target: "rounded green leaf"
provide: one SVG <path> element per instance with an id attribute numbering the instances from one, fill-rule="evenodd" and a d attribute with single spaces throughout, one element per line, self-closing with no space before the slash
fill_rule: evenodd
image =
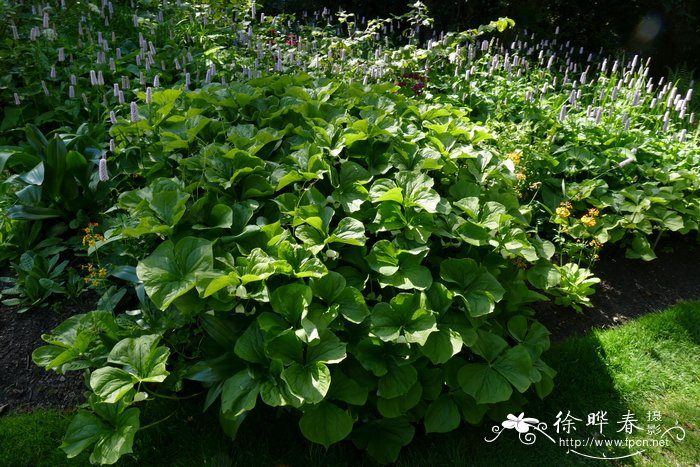
<path id="1" fill-rule="evenodd" d="M 484 364 L 466 364 L 458 371 L 458 377 L 460 385 L 465 392 L 473 397 L 478 404 L 484 404 L 502 402 L 508 400 L 512 394 L 512 387 L 508 380 L 502 376 L 495 370 L 488 365 Z"/>
<path id="2" fill-rule="evenodd" d="M 281 375 L 282 379 L 287 383 L 292 392 L 301 397 L 305 403 L 315 404 L 323 400 L 329 389 L 331 382 L 331 377 L 329 369 L 325 364 L 319 362 L 315 362 L 304 366 L 296 363 L 292 364 L 283 371 Z"/>
<path id="3" fill-rule="evenodd" d="M 223 387 L 221 395 L 221 411 L 233 417 L 237 417 L 246 412 L 253 409 L 255 406 L 259 390 L 259 386 L 250 375 L 247 369 L 239 372 L 225 381 Z"/>
<path id="4" fill-rule="evenodd" d="M 327 448 L 331 445 L 342 440 L 348 436 L 352 430 L 353 422 L 352 417 L 345 411 L 333 404 L 328 402 L 321 402 L 321 403 L 306 410 L 299 421 L 299 425 L 304 436 L 311 441 L 322 445 Z"/>
<path id="5" fill-rule="evenodd" d="M 394 364 L 388 366 L 388 372 L 383 376 L 379 378 L 377 395 L 389 399 L 403 395 L 409 392 L 409 391 L 417 381 L 417 370 L 411 365 L 398 366 Z"/>
<path id="6" fill-rule="evenodd" d="M 205 271 L 213 268 L 213 260 L 212 243 L 206 239 L 194 237 L 184 237 L 175 245 L 171 240 L 167 240 L 157 247 L 153 253 L 138 263 L 136 270 L 138 278 L 143 281 L 146 292 L 153 301 L 161 310 L 165 310 L 173 301 L 196 286 L 196 272 Z"/>
<path id="7" fill-rule="evenodd" d="M 459 425 L 461 420 L 459 408 L 449 395 L 442 395 L 436 400 L 427 408 L 424 421 L 425 427 L 427 433 L 445 433 L 456 429 Z"/>
<path id="8" fill-rule="evenodd" d="M 131 374 L 121 369 L 112 367 L 103 367 L 96 370 L 91 374 L 90 381 L 90 386 L 93 390 L 104 402 L 111 403 L 115 403 L 127 394 L 134 386 L 137 379 Z"/>

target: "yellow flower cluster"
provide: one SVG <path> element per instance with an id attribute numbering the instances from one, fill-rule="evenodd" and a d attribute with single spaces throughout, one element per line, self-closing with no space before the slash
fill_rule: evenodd
<path id="1" fill-rule="evenodd" d="M 599 249 L 603 247 L 603 243 L 595 239 L 591 239 L 593 240 L 590 240 L 589 245 L 590 246 L 595 249 Z"/>
<path id="2" fill-rule="evenodd" d="M 569 202 L 561 202 L 559 207 L 557 207 L 555 211 L 557 216 L 563 218 L 569 217 L 571 214 L 572 204 Z"/>
<path id="3" fill-rule="evenodd" d="M 81 269 L 87 272 L 87 276 L 83 279 L 86 283 L 94 287 L 96 287 L 102 283 L 106 279 L 108 272 L 106 268 L 102 267 L 97 267 L 92 263 L 88 263 L 80 266 Z"/>
<path id="4" fill-rule="evenodd" d="M 518 150 L 517 150 L 508 154 L 508 159 L 510 159 L 516 165 L 518 165 L 521 161 L 522 157 L 522 153 Z"/>
<path id="5" fill-rule="evenodd" d="M 587 214 L 583 215 L 580 220 L 582 224 L 588 227 L 594 227 L 598 221 L 596 219 L 599 215 L 599 210 L 595 208 L 589 208 Z"/>
<path id="6" fill-rule="evenodd" d="M 103 235 L 94 232 L 94 228 L 100 225 L 92 222 L 87 225 L 89 226 L 83 229 L 85 233 L 81 243 L 85 246 L 89 246 L 94 247 L 97 241 L 102 241 L 105 239 Z"/>

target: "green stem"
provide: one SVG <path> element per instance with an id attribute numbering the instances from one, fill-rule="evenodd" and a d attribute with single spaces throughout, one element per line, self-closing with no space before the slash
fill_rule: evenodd
<path id="1" fill-rule="evenodd" d="M 148 394 L 156 397 L 159 398 L 171 400 L 185 400 L 197 397 L 204 393 L 202 392 L 204 391 L 186 396 L 171 396 L 157 393 L 153 391 L 149 391 L 147 388 L 146 391 Z"/>
<path id="2" fill-rule="evenodd" d="M 174 412 L 170 414 L 162 419 L 149 424 L 144 426 L 139 429 L 142 430 L 152 427 L 165 421 L 171 417 L 176 413 Z"/>

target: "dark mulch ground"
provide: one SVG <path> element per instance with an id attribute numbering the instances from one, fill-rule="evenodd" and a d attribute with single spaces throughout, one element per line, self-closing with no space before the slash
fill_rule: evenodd
<path id="1" fill-rule="evenodd" d="M 7 411 L 18 412 L 27 411 L 37 408 L 71 409 L 84 402 L 85 387 L 82 375 L 76 372 L 59 375 L 52 371 L 48 372 L 34 364 L 31 359 L 32 350 L 46 343 L 41 340 L 41 334 L 48 333 L 67 318 L 75 314 L 92 310 L 97 300 L 95 294 L 84 294 L 78 301 L 66 300 L 56 303 L 51 307 L 37 309 L 21 314 L 16 313 L 15 308 L 0 305 L 0 414 Z"/>
<path id="2" fill-rule="evenodd" d="M 596 293 L 591 296 L 592 308 L 585 308 L 582 314 L 576 313 L 573 309 L 558 307 L 551 302 L 537 303 L 537 319 L 550 330 L 553 343 L 572 335 L 581 334 L 594 327 L 604 328 L 622 324 L 636 317 L 650 312 L 662 310 L 682 300 L 700 299 L 700 243 L 696 235 L 684 237 L 674 235 L 660 242 L 656 250 L 658 258 L 650 262 L 626 259 L 624 250 L 612 247 L 601 253 L 601 260 L 592 268 L 601 281 L 596 287 Z"/>
<path id="3" fill-rule="evenodd" d="M 537 317 L 552 333 L 552 341 L 558 341 L 569 336 L 583 333 L 593 327 L 608 327 L 621 324 L 640 315 L 665 308 L 681 300 L 700 299 L 700 244 L 696 238 L 672 237 L 658 246 L 658 259 L 650 262 L 625 259 L 623 251 L 612 248 L 601 255 L 601 259 L 595 268 L 596 275 L 602 279 L 592 300 L 594 306 L 580 314 L 570 309 L 564 309 L 549 303 L 537 304 Z M 47 333 L 72 314 L 90 311 L 96 302 L 96 296 L 82 298 L 79 302 L 64 301 L 53 307 L 30 311 L 19 315 L 11 308 L 0 305 L 0 413 L 26 411 L 37 408 L 72 409 L 84 401 L 84 383 L 80 374 L 59 375 L 35 366 L 31 360 L 31 352 L 43 343 L 40 338 L 42 333 Z"/>

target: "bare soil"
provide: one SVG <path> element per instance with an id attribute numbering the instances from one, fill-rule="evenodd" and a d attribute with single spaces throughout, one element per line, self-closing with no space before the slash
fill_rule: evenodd
<path id="1" fill-rule="evenodd" d="M 663 309 L 682 300 L 700 299 L 700 243 L 696 236 L 673 236 L 660 244 L 657 250 L 658 258 L 650 262 L 626 259 L 622 250 L 613 248 L 603 252 L 594 269 L 601 282 L 592 298 L 593 307 L 578 313 L 571 309 L 559 307 L 550 302 L 536 304 L 537 317 L 552 333 L 552 341 L 559 341 L 569 336 L 581 334 L 594 327 L 604 328 L 619 325 L 643 314 Z M 41 335 L 49 332 L 71 315 L 92 310 L 97 300 L 95 295 L 86 295 L 78 301 L 65 300 L 55 302 L 49 307 L 18 314 L 14 308 L 0 305 L 0 414 L 31 411 L 40 408 L 72 410 L 85 401 L 85 387 L 82 375 L 77 373 L 60 375 L 36 366 L 31 359 L 31 352 L 42 344 Z"/>

